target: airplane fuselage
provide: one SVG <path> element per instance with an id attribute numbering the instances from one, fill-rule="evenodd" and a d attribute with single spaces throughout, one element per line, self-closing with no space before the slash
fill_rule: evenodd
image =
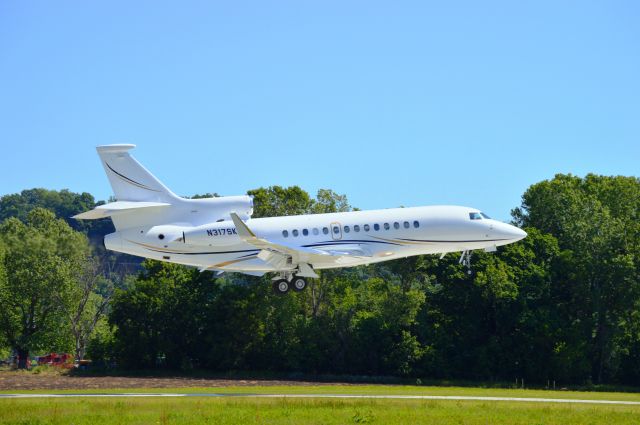
<path id="1" fill-rule="evenodd" d="M 470 252 L 479 249 L 494 251 L 499 246 L 515 242 L 525 237 L 526 233 L 514 226 L 494 220 L 474 208 L 454 206 L 434 206 L 263 218 L 253 218 L 253 197 L 244 195 L 193 199 L 177 196 L 130 155 L 133 145 L 118 144 L 97 147 L 98 154 L 117 200 L 76 215 L 77 219 L 96 219 L 111 217 L 116 231 L 103 239 L 107 249 L 152 259 L 198 267 L 202 270 L 237 272 L 256 275 L 274 271 L 273 288 L 277 294 L 286 294 L 289 290 L 302 291 L 307 287 L 307 278 L 319 277 L 314 270 L 356 266 L 423 254 L 442 254 L 462 251 L 460 262 L 470 267 Z"/>
<path id="2" fill-rule="evenodd" d="M 257 237 L 290 248 L 296 252 L 296 258 L 282 262 L 275 261 L 256 246 L 243 241 L 233 221 L 225 220 L 196 226 L 175 224 L 159 226 L 138 226 L 114 233 L 104 238 L 107 249 L 139 256 L 220 271 L 265 272 L 293 270 L 298 263 L 307 263 L 315 269 L 323 269 L 355 266 L 417 255 L 467 251 L 479 249 L 494 250 L 499 246 L 512 243 L 525 237 L 526 233 L 514 226 L 491 219 L 474 208 L 455 206 L 428 206 L 419 207 L 249 219 L 245 223 Z"/>

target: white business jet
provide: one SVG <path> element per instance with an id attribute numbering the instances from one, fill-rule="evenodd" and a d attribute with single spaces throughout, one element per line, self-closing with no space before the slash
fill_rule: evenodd
<path id="1" fill-rule="evenodd" d="M 526 237 L 526 233 L 517 227 L 492 219 L 478 209 L 456 206 L 433 206 L 262 218 L 251 219 L 253 204 L 252 196 L 234 196 L 200 199 L 187 199 L 177 196 L 133 158 L 128 152 L 136 146 L 119 144 L 96 147 L 117 200 L 75 216 L 79 219 L 111 218 L 117 231 L 106 236 L 104 240 L 106 249 L 157 260 L 183 264 L 217 272 L 237 272 L 258 276 L 274 271 L 273 288 L 276 293 L 285 294 L 291 289 L 302 292 L 307 285 L 307 278 L 317 278 L 315 270 L 363 265 L 417 255 L 462 252 L 460 262 L 469 266 L 471 250 L 495 251 L 499 246 L 515 242 Z"/>

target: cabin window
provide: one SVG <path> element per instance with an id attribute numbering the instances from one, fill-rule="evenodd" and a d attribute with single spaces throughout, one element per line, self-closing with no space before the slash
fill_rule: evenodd
<path id="1" fill-rule="evenodd" d="M 411 228 L 410 227 L 410 223 L 408 221 L 404 221 L 403 225 L 405 229 Z"/>
<path id="2" fill-rule="evenodd" d="M 337 235 L 338 234 L 340 233 L 340 229 L 339 226 L 333 226 L 333 233 Z"/>
<path id="3" fill-rule="evenodd" d="M 385 230 L 389 230 L 390 228 L 390 227 L 389 223 L 384 223 L 384 228 Z"/>
<path id="4" fill-rule="evenodd" d="M 469 213 L 470 220 L 481 220 L 482 218 L 482 216 L 477 212 L 473 212 Z"/>
<path id="5" fill-rule="evenodd" d="M 375 223 L 377 224 L 374 224 L 374 229 L 375 231 L 379 231 L 380 229 L 380 228 L 379 224 Z"/>
<path id="6" fill-rule="evenodd" d="M 306 228 L 302 230 L 302 232 L 304 236 L 308 236 L 309 233 L 308 228 L 307 230 Z"/>
<path id="7" fill-rule="evenodd" d="M 394 222 L 394 229 L 398 229 L 400 228 L 400 224 L 398 222 Z"/>
<path id="8" fill-rule="evenodd" d="M 346 225 L 345 224 L 344 229 L 345 233 L 349 233 L 350 231 L 350 226 Z"/>
<path id="9" fill-rule="evenodd" d="M 417 220 L 413 222 L 414 229 L 415 228 L 419 228 L 419 223 Z"/>
<path id="10" fill-rule="evenodd" d="M 299 233 L 297 229 L 294 229 L 292 232 L 293 236 L 295 237 L 299 236 Z"/>
<path id="11" fill-rule="evenodd" d="M 364 227 L 364 231 L 368 232 L 370 231 L 370 227 L 369 224 L 365 224 Z"/>
<path id="12" fill-rule="evenodd" d="M 322 232 L 323 230 L 323 234 L 327 235 L 329 232 L 328 228 L 327 227 L 323 227 Z"/>
<path id="13" fill-rule="evenodd" d="M 319 234 L 319 230 L 317 228 L 313 228 L 312 231 L 313 235 L 317 235 Z"/>
<path id="14" fill-rule="evenodd" d="M 358 225 L 354 225 L 354 232 L 360 232 L 360 226 Z"/>
<path id="15" fill-rule="evenodd" d="M 285 238 L 289 237 L 287 236 L 289 235 L 287 230 L 283 230 L 282 233 L 283 237 Z"/>

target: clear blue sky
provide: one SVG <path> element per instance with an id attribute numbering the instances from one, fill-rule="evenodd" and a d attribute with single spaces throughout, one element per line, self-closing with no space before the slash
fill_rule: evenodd
<path id="1" fill-rule="evenodd" d="M 0 7 L 0 195 L 34 187 L 92 192 L 99 200 L 112 194 L 94 151 L 95 145 L 124 142 L 137 144 L 136 157 L 179 195 L 214 191 L 224 195 L 243 194 L 247 189 L 271 185 L 298 185 L 312 193 L 323 187 L 347 194 L 352 204 L 363 209 L 451 203 L 474 206 L 504 220 L 529 185 L 558 173 L 639 175 L 640 164 L 640 3 L 636 1 L 510 1 L 392 2 L 354 1 L 164 2 L 150 1 L 68 2 L 3 0 Z"/>

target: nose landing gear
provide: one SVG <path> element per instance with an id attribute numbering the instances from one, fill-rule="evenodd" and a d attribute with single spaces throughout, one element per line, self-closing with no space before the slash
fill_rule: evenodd
<path id="1" fill-rule="evenodd" d="M 472 250 L 466 250 L 462 252 L 459 262 L 459 264 L 461 264 L 467 268 L 467 272 L 470 276 L 472 274 L 471 263 Z"/>

